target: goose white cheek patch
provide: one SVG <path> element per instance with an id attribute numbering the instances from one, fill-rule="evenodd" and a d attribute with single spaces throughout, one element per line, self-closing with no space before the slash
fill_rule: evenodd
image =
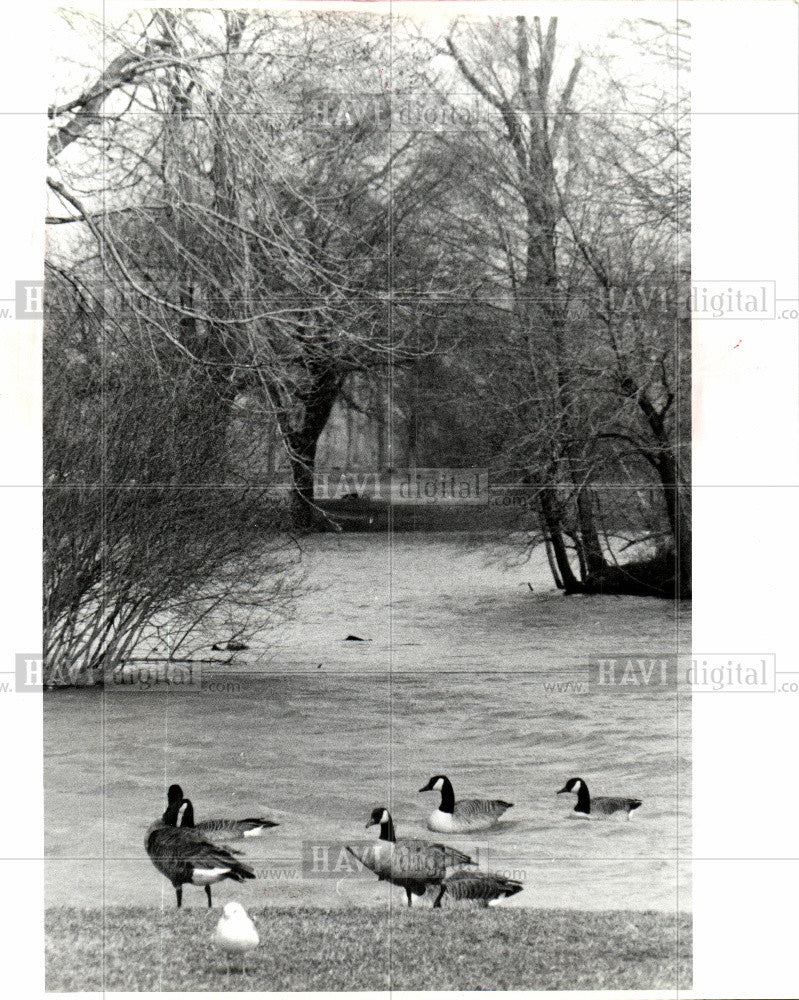
<path id="1" fill-rule="evenodd" d="M 443 781 L 440 779 L 434 784 L 433 789 L 436 790 L 441 791 L 443 788 Z"/>

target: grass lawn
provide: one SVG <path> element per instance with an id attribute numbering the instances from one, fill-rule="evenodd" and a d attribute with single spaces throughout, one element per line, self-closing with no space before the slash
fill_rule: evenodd
<path id="1" fill-rule="evenodd" d="M 354 909 L 268 908 L 250 913 L 262 937 L 260 947 L 248 956 L 244 974 L 239 964 L 228 973 L 224 957 L 215 950 L 210 938 L 221 911 L 193 907 L 161 913 L 139 907 L 116 907 L 101 911 L 57 907 L 46 911 L 46 987 L 48 991 L 228 991 L 520 989 L 689 989 L 691 985 L 691 916 L 629 911 L 598 912 L 520 909 L 458 910 Z"/>

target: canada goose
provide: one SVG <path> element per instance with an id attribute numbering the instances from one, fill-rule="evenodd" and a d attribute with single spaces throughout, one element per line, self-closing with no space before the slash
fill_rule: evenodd
<path id="1" fill-rule="evenodd" d="M 215 819 L 205 820 L 198 823 L 193 822 L 193 808 L 189 802 L 191 810 L 191 822 L 187 822 L 186 814 L 179 818 L 178 825 L 184 827 L 191 825 L 197 830 L 213 838 L 218 836 L 227 839 L 234 839 L 260 836 L 265 829 L 276 827 L 280 824 L 261 817 L 249 818 L 239 820 L 227 819 Z M 181 786 L 174 784 L 168 789 L 167 798 L 169 806 L 177 802 L 179 807 L 185 801 Z"/>
<path id="2" fill-rule="evenodd" d="M 442 898 L 446 894 L 454 900 L 459 901 L 466 900 L 477 901 L 480 906 L 487 907 L 489 903 L 498 899 L 511 896 L 521 891 L 523 887 L 523 882 L 492 873 L 463 869 L 458 869 L 450 874 L 441 882 L 439 893 L 432 907 L 440 907 Z"/>
<path id="3" fill-rule="evenodd" d="M 575 777 L 568 780 L 563 788 L 556 793 L 561 794 L 573 792 L 577 794 L 577 802 L 571 814 L 578 818 L 592 818 L 601 819 L 613 816 L 628 819 L 631 812 L 642 805 L 642 800 L 633 798 L 615 797 L 591 797 L 585 781 L 579 777 Z"/>
<path id="4" fill-rule="evenodd" d="M 439 807 L 429 815 L 427 822 L 428 828 L 436 832 L 449 833 L 470 832 L 482 830 L 493 827 L 506 810 L 514 804 L 503 800 L 471 799 L 455 801 L 452 784 L 446 776 L 439 775 L 430 778 L 427 784 L 419 790 L 420 793 L 433 790 L 441 792 L 441 801 Z"/>
<path id="5" fill-rule="evenodd" d="M 213 942 L 225 953 L 227 958 L 234 953 L 242 956 L 242 969 L 244 969 L 243 956 L 249 951 L 257 947 L 260 942 L 258 932 L 249 916 L 240 903 L 234 901 L 225 904 L 222 915 L 217 924 Z"/>
<path id="6" fill-rule="evenodd" d="M 212 906 L 211 885 L 227 878 L 237 882 L 256 878 L 252 869 L 235 858 L 236 852 L 207 840 L 202 831 L 190 826 L 178 826 L 179 812 L 184 806 L 191 820 L 192 808 L 190 800 L 185 800 L 181 803 L 175 802 L 170 804 L 161 819 L 149 827 L 145 840 L 145 848 L 154 866 L 174 885 L 178 909 L 182 904 L 182 885 L 187 884 L 204 886 L 209 908 Z"/>
<path id="7" fill-rule="evenodd" d="M 366 828 L 379 824 L 381 832 L 377 841 L 361 847 L 347 846 L 347 850 L 361 863 L 376 874 L 380 880 L 386 880 L 405 889 L 409 908 L 412 904 L 412 894 L 423 896 L 428 885 L 440 885 L 450 867 L 461 865 L 474 864 L 470 857 L 459 850 L 440 844 L 432 844 L 420 839 L 406 838 L 396 838 L 392 819 L 387 809 L 379 807 L 373 810 Z"/>

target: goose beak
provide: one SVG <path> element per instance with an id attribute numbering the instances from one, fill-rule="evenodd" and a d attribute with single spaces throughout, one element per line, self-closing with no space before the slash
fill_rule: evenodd
<path id="1" fill-rule="evenodd" d="M 367 823 L 365 827 L 367 829 L 371 827 L 372 825 L 376 825 L 378 821 L 371 819 L 367 822 Z"/>
<path id="2" fill-rule="evenodd" d="M 419 793 L 425 792 L 431 790 L 429 783 L 428 784 L 418 790 Z"/>
<path id="3" fill-rule="evenodd" d="M 568 793 L 568 788 L 564 787 L 556 792 L 556 794 L 559 794 Z"/>

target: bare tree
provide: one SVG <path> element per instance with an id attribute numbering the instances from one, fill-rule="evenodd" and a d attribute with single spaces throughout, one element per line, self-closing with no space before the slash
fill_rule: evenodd
<path id="1" fill-rule="evenodd" d="M 690 538 L 679 440 L 687 433 L 687 422 L 674 419 L 670 410 L 686 384 L 687 324 L 677 318 L 677 301 L 682 275 L 679 219 L 685 207 L 684 137 L 676 107 L 641 99 L 634 121 L 606 104 L 601 116 L 575 114 L 585 63 L 577 56 L 559 70 L 556 19 L 546 25 L 520 17 L 496 27 L 456 26 L 444 42 L 457 70 L 492 113 L 482 128 L 457 139 L 457 155 L 466 166 L 458 179 L 462 195 L 479 213 L 460 207 L 455 226 L 465 218 L 505 316 L 498 324 L 502 343 L 477 349 L 480 391 L 489 409 L 502 414 L 508 431 L 500 448 L 507 470 L 536 493 L 556 582 L 568 591 L 628 589 L 647 592 L 686 593 L 690 583 Z M 662 565 L 637 569 L 618 567 L 599 520 L 601 494 L 611 485 L 648 486 L 654 469 L 674 546 Z M 658 317 L 641 307 L 623 319 L 618 308 L 632 285 L 640 293 L 647 287 L 669 294 L 670 308 Z M 628 446 L 636 442 L 637 465 L 609 443 L 621 444 L 626 430 Z M 627 100 L 625 89 L 616 81 L 609 91 Z M 676 551 L 683 557 L 679 582 L 675 577 Z"/>
<path id="2" fill-rule="evenodd" d="M 414 137 L 392 149 L 386 124 L 390 98 L 383 89 L 370 93 L 355 79 L 367 64 L 379 81 L 378 68 L 386 62 L 389 37 L 372 17 L 275 17 L 271 15 L 161 11 L 146 25 L 147 39 L 139 48 L 156 47 L 163 57 L 150 74 L 139 59 L 134 79 L 118 73 L 113 79 L 128 105 L 106 119 L 102 136 L 68 123 L 94 162 L 115 152 L 106 176 L 102 215 L 65 183 L 51 177 L 50 187 L 87 226 L 97 243 L 107 279 L 119 292 L 135 298 L 143 320 L 182 351 L 188 363 L 205 369 L 206 383 L 197 411 L 207 415 L 206 445 L 224 462 L 225 421 L 240 391 L 260 391 L 271 407 L 289 456 L 295 491 L 295 522 L 306 526 L 315 520 L 312 487 L 316 445 L 346 380 L 358 373 L 377 371 L 419 353 L 418 324 L 400 302 L 392 302 L 392 272 L 404 258 L 417 258 L 421 245 L 414 237 L 413 218 L 424 203 L 424 190 L 410 160 Z M 87 90 L 91 95 L 110 88 L 108 80 Z"/>
<path id="3" fill-rule="evenodd" d="M 134 654 L 152 654 L 165 660 L 195 652 L 218 637 L 249 639 L 278 620 L 291 596 L 296 551 L 286 537 L 279 507 L 261 489 L 203 485 L 206 456 L 193 416 L 194 374 L 171 363 L 166 348 L 155 356 L 125 328 L 124 317 L 113 319 L 82 279 L 50 269 L 45 342 L 44 638 L 46 682 L 54 684 L 95 681 Z"/>

